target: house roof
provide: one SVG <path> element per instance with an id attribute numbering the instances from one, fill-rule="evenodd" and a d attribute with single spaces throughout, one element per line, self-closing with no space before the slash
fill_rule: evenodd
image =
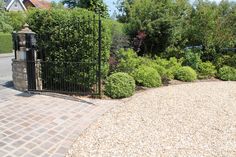
<path id="1" fill-rule="evenodd" d="M 49 1 L 43 0 L 24 0 L 23 3 L 27 2 L 31 2 L 31 4 L 37 8 L 48 9 L 52 8 L 51 7 L 51 3 Z"/>
<path id="2" fill-rule="evenodd" d="M 14 2 L 15 1 L 19 1 L 20 4 L 24 10 L 27 10 L 22 1 L 23 0 L 4 0 L 6 5 L 5 6 L 6 10 L 9 10 L 12 5 Z"/>

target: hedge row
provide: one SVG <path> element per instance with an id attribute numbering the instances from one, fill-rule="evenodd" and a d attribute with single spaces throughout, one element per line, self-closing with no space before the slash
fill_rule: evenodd
<path id="1" fill-rule="evenodd" d="M 0 53 L 11 53 L 13 48 L 12 37 L 12 35 L 8 33 L 0 33 Z"/>
<path id="2" fill-rule="evenodd" d="M 44 48 L 46 55 L 45 61 L 54 61 L 61 64 L 57 64 L 57 66 L 50 69 L 48 69 L 51 73 L 47 75 L 48 80 L 55 77 L 53 76 L 63 76 L 65 81 L 69 83 L 81 82 L 88 88 L 92 87 L 96 82 L 97 69 L 98 61 L 98 42 L 99 34 L 98 19 L 99 17 L 92 12 L 88 11 L 84 9 L 60 10 L 32 10 L 29 12 L 27 22 L 32 30 L 38 35 L 37 42 L 39 48 Z M 102 36 L 102 50 L 101 54 L 102 62 L 102 76 L 106 77 L 109 70 L 109 66 L 108 62 L 110 54 L 111 40 L 111 31 L 106 21 L 102 19 L 102 26 L 101 30 Z M 62 62 L 69 62 L 72 64 L 68 64 L 66 69 Z M 67 73 L 67 69 L 73 69 L 68 75 Z M 73 64 L 70 62 L 76 62 L 82 64 Z"/>

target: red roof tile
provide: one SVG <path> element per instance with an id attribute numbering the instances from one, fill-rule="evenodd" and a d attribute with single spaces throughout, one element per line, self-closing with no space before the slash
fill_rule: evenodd
<path id="1" fill-rule="evenodd" d="M 51 7 L 51 3 L 49 1 L 43 0 L 25 0 L 30 2 L 37 8 L 46 9 L 50 9 Z"/>

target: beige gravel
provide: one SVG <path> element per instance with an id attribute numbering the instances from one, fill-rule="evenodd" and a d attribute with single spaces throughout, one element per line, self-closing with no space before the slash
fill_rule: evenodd
<path id="1" fill-rule="evenodd" d="M 222 82 L 202 82 L 178 85 L 171 86 L 148 90 L 137 94 L 131 98 L 122 100 L 123 104 L 116 107 L 93 124 L 79 137 L 69 152 L 67 156 L 80 157 L 130 157 L 161 156 L 189 156 L 197 157 L 202 156 L 231 157 L 236 157 L 236 82 Z"/>

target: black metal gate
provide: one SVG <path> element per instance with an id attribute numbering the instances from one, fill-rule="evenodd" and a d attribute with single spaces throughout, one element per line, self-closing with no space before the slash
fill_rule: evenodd
<path id="1" fill-rule="evenodd" d="M 100 18 L 96 20 L 95 15 L 91 20 L 87 21 L 83 20 L 79 22 L 78 28 L 74 30 L 76 36 L 76 31 L 80 31 L 84 32 L 82 38 L 75 41 L 69 42 L 69 37 L 65 36 L 65 42 L 58 42 L 61 44 L 54 47 L 45 46 L 42 44 L 46 42 L 50 43 L 52 39 L 52 34 L 49 33 L 48 35 L 40 36 L 36 33 L 37 48 L 32 43 L 32 36 L 26 37 L 27 53 L 27 62 L 28 90 L 31 91 L 47 92 L 68 93 L 84 95 L 90 94 L 93 95 L 101 95 L 101 54 L 102 36 L 101 31 L 102 23 Z M 78 55 L 81 51 L 87 51 L 82 56 Z M 79 49 L 69 49 L 73 46 L 74 48 L 76 44 Z M 87 44 L 87 49 L 83 49 L 83 44 Z M 87 41 L 86 43 L 83 43 L 84 37 L 86 37 Z M 86 25 L 90 24 L 89 28 L 84 27 L 86 22 Z M 61 26 L 62 28 L 71 27 L 69 26 Z M 97 45 L 95 50 L 94 45 Z M 52 54 L 55 52 L 57 55 Z M 90 31 L 92 27 L 93 31 Z M 96 29 L 96 35 L 94 32 Z M 35 51 L 37 55 L 35 57 Z M 60 57 L 57 58 L 58 54 Z M 85 57 L 90 55 L 90 57 Z M 93 56 L 91 59 L 91 54 Z M 87 43 L 89 40 L 89 44 Z"/>

